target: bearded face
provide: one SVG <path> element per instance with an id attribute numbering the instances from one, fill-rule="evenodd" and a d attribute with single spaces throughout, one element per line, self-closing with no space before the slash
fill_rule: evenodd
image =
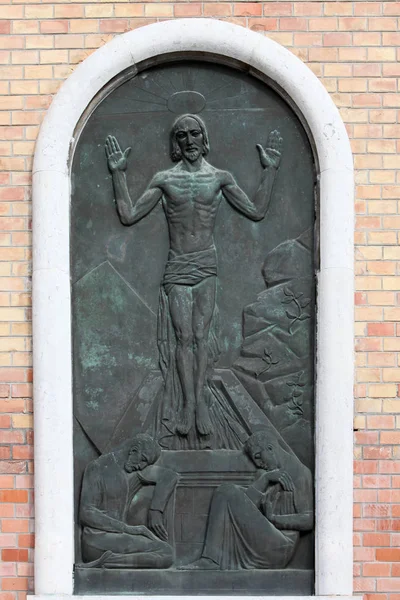
<path id="1" fill-rule="evenodd" d="M 190 117 L 185 117 L 180 122 L 176 134 L 176 140 L 182 156 L 192 163 L 194 162 L 203 155 L 203 134 L 199 125 L 196 120 Z"/>
<path id="2" fill-rule="evenodd" d="M 125 463 L 124 468 L 127 473 L 131 473 L 135 471 L 140 471 L 144 469 L 148 464 L 148 459 L 144 452 L 142 451 L 141 444 L 137 443 L 132 446 L 129 452 L 128 457 Z"/>

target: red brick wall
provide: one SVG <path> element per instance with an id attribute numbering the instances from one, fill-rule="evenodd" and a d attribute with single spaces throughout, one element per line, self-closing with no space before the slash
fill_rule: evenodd
<path id="1" fill-rule="evenodd" d="M 27 590 L 33 590 L 33 493 L 30 307 L 31 240 L 30 235 L 30 169 L 39 124 L 57 89 L 78 63 L 116 34 L 162 19 L 203 16 L 229 20 L 275 39 L 305 61 L 325 85 L 342 114 L 352 142 L 356 171 L 356 326 L 355 505 L 355 591 L 380 600 L 400 600 L 400 406 L 399 391 L 400 311 L 400 250 L 398 246 L 400 179 L 400 148 L 399 41 L 400 1 L 349 1 L 195 2 L 59 1 L 1 0 L 0 13 L 1 48 L 0 53 L 0 438 L 0 515 L 1 527 L 0 600 L 24 600 Z"/>

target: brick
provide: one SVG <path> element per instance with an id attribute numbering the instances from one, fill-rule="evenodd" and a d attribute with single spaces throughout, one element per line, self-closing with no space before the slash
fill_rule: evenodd
<path id="1" fill-rule="evenodd" d="M 29 531 L 29 521 L 25 519 L 2 519 L 1 523 L 2 531 L 5 533 L 25 533 Z"/>
<path id="2" fill-rule="evenodd" d="M 354 560 L 359 561 L 370 561 L 375 559 L 375 549 L 371 548 L 357 548 L 357 547 L 353 549 L 354 556 Z"/>
<path id="3" fill-rule="evenodd" d="M 370 352 L 368 355 L 368 365 L 375 366 L 394 366 L 396 358 L 395 353 L 391 352 Z"/>
<path id="4" fill-rule="evenodd" d="M 397 394 L 396 386 L 394 384 L 390 384 L 386 383 L 387 384 L 371 384 L 369 387 L 369 395 L 374 398 L 395 398 Z"/>
<path id="5" fill-rule="evenodd" d="M 378 579 L 377 584 L 377 591 L 388 591 L 386 592 L 396 591 L 400 592 L 400 577 L 396 577 L 398 578 L 392 576 L 391 578 L 386 578 Z"/>
<path id="6" fill-rule="evenodd" d="M 73 34 L 71 35 L 56 35 L 54 43 L 55 48 L 61 49 L 74 48 L 82 48 L 84 44 L 84 35 L 77 35 Z M 33 108 L 35 107 L 30 107 Z"/>
<path id="7" fill-rule="evenodd" d="M 28 492 L 25 490 L 18 490 L 10 489 L 8 490 L 0 489 L 0 502 L 5 502 L 5 503 L 9 502 L 16 503 L 24 503 L 28 502 Z"/>
<path id="8" fill-rule="evenodd" d="M 105 20 L 100 22 L 100 29 L 99 27 L 100 32 L 111 33 L 115 33 L 128 31 L 129 27 L 128 20 L 126 19 L 111 19 Z"/>
<path id="9" fill-rule="evenodd" d="M 361 578 L 354 578 L 353 583 L 355 593 L 356 592 L 371 592 L 375 591 L 376 587 L 375 586 L 375 581 L 371 579 Z"/>
<path id="10" fill-rule="evenodd" d="M 382 73 L 382 66 L 379 64 L 370 63 L 372 64 L 354 64 L 353 69 L 355 77 L 381 77 Z"/>
<path id="11" fill-rule="evenodd" d="M 354 8 L 354 14 L 358 16 L 362 16 L 379 15 L 381 14 L 381 2 L 373 2 L 369 1 L 367 2 L 359 2 L 355 3 Z"/>
<path id="12" fill-rule="evenodd" d="M 328 16 L 339 15 L 337 16 L 347 15 L 351 15 L 353 10 L 353 6 L 348 2 L 325 2 L 324 7 L 324 14 Z"/>
<path id="13" fill-rule="evenodd" d="M 39 22 L 32 20 L 13 20 L 12 25 L 12 34 L 33 34 L 39 32 Z"/>
<path id="14" fill-rule="evenodd" d="M 345 79 L 340 79 L 338 83 L 338 87 L 339 91 L 344 92 L 359 92 L 367 90 L 367 81 L 363 79 L 357 78 L 343 78 Z M 356 138 L 362 136 L 357 136 L 354 134 Z"/>
<path id="15" fill-rule="evenodd" d="M 359 460 L 361 461 L 354 461 L 354 472 L 358 474 L 373 473 L 377 473 L 378 469 L 378 461 L 365 461 Z"/>
<path id="16" fill-rule="evenodd" d="M 40 64 L 47 64 L 68 63 L 68 54 L 67 50 L 41 50 L 40 53 Z"/>
<path id="17" fill-rule="evenodd" d="M 32 428 L 33 424 L 33 416 L 31 415 L 13 415 L 12 418 L 13 427 L 22 429 L 25 428 Z"/>
<path id="18" fill-rule="evenodd" d="M 385 577 L 390 576 L 391 572 L 391 568 L 389 564 L 364 563 L 363 565 L 362 572 L 363 576 L 368 577 Z"/>
<path id="19" fill-rule="evenodd" d="M 28 590 L 29 588 L 28 580 L 29 579 L 20 577 L 18 578 L 3 578 L 2 581 L 2 589 L 5 590 Z"/>
<path id="20" fill-rule="evenodd" d="M 371 531 L 375 530 L 375 521 L 372 519 L 365 519 L 355 518 L 354 521 L 354 531 Z"/>
<path id="21" fill-rule="evenodd" d="M 14 517 L 15 515 L 15 507 L 14 505 L 10 503 L 11 504 L 1 504 L 0 507 L 0 518 L 7 517 Z"/>
<path id="22" fill-rule="evenodd" d="M 390 546 L 390 535 L 383 533 L 366 533 L 364 535 L 363 542 L 365 546 L 384 547 Z"/>
<path id="23" fill-rule="evenodd" d="M 272 18 L 253 19 L 249 18 L 248 25 L 251 30 L 260 32 L 263 31 L 269 31 L 277 29 L 277 19 Z"/>
<path id="24" fill-rule="evenodd" d="M 396 55 L 395 48 L 376 48 L 369 47 L 367 50 L 367 57 L 368 61 L 388 62 L 392 61 L 392 62 L 396 60 Z"/>
<path id="25" fill-rule="evenodd" d="M 14 446 L 12 449 L 12 457 L 17 460 L 22 459 L 28 460 L 33 459 L 34 455 L 32 446 L 23 446 L 17 445 L 19 446 Z"/>
<path id="26" fill-rule="evenodd" d="M 8 562 L 28 562 L 28 550 L 24 549 L 2 549 L 1 553 L 1 557 L 3 561 Z"/>
<path id="27" fill-rule="evenodd" d="M 331 63 L 333 64 L 324 64 L 324 72 L 325 76 L 332 77 L 350 77 L 352 74 L 352 66 L 350 65 Z M 343 120 L 347 122 L 343 114 L 353 114 L 348 112 L 349 109 L 346 109 L 346 111 L 341 111 Z M 367 115 L 365 115 L 365 120 L 367 120 Z"/>
<path id="28" fill-rule="evenodd" d="M 41 33 L 46 34 L 67 33 L 68 29 L 68 20 L 52 20 L 50 21 L 42 21 L 40 24 L 40 29 Z"/>
<path id="29" fill-rule="evenodd" d="M 337 19 L 334 17 L 323 17 L 321 18 L 313 18 L 309 19 L 309 31 L 335 31 L 337 28 Z"/>
<path id="30" fill-rule="evenodd" d="M 18 546 L 21 548 L 33 548 L 34 546 L 34 535 L 30 534 L 22 534 L 18 536 Z"/>
<path id="31" fill-rule="evenodd" d="M 353 17 L 339 17 L 338 22 L 339 30 L 344 31 L 365 31 L 368 29 L 367 25 L 367 21 L 365 18 Z"/>
<path id="32" fill-rule="evenodd" d="M 286 16 L 290 16 L 292 13 L 292 2 L 268 2 L 263 3 L 263 12 L 264 16 L 277 16 L 281 17 Z"/>
<path id="33" fill-rule="evenodd" d="M 394 323 L 368 323 L 367 328 L 367 336 L 395 336 L 395 328 Z"/>
<path id="34" fill-rule="evenodd" d="M 62 18 L 60 19 L 68 18 L 66 19 L 80 18 L 84 17 L 84 9 L 83 5 L 63 4 L 55 4 L 54 9 L 54 17 L 57 19 Z M 107 16 L 112 16 L 110 15 L 104 15 Z"/>
<path id="35" fill-rule="evenodd" d="M 394 63 L 395 64 L 390 63 L 388 64 L 383 64 L 382 66 L 382 70 L 383 76 L 388 77 L 395 77 L 400 75 L 400 64 Z"/>
<path id="36" fill-rule="evenodd" d="M 378 31 L 397 31 L 397 20 L 394 18 L 387 18 L 370 18 L 368 22 L 370 32 L 371 31 L 375 30 Z M 385 41 L 385 37 L 383 37 L 383 45 L 386 45 Z M 389 45 L 393 45 L 391 41 Z"/>
<path id="37" fill-rule="evenodd" d="M 133 4 L 125 5 L 127 4 L 117 5 L 114 6 L 114 13 L 115 17 L 138 17 L 144 15 L 144 4 L 137 3 L 139 4 Z M 188 4 L 184 4 L 182 5 L 178 4 L 174 6 L 175 16 L 200 16 L 202 13 L 202 7 L 201 3 L 192 3 Z M 178 14 L 177 12 L 177 8 L 182 8 L 187 9 Z M 190 6 L 193 6 L 193 10 L 191 10 Z M 85 23 L 87 20 L 85 18 Z"/>
<path id="38" fill-rule="evenodd" d="M 359 46 L 380 46 L 382 42 L 381 41 L 381 34 L 377 32 L 359 32 L 353 34 L 353 41 L 354 45 Z"/>
<path id="39" fill-rule="evenodd" d="M 3 444 L 17 444 L 22 443 L 24 442 L 24 438 L 22 433 L 18 431 L 14 431 L 10 430 L 11 431 L 0 431 L 0 443 Z"/>
<path id="40" fill-rule="evenodd" d="M 293 5 L 294 16 L 318 16 L 322 15 L 323 9 L 322 4 L 314 2 L 295 2 Z"/>
<path id="41" fill-rule="evenodd" d="M 303 18 L 295 17 L 282 17 L 280 20 L 280 30 L 299 31 L 307 31 L 307 20 Z"/>
<path id="42" fill-rule="evenodd" d="M 15 534 L 0 534 L 0 547 L 6 547 L 15 546 L 16 544 L 16 538 Z"/>
<path id="43" fill-rule="evenodd" d="M 99 18 L 112 17 L 114 12 L 112 4 L 97 4 L 99 5 L 93 4 L 95 5 L 85 5 L 85 17 L 94 18 Z M 75 17 L 79 17 L 84 15 L 72 15 Z M 66 15 L 61 15 L 64 16 Z"/>
<path id="44" fill-rule="evenodd" d="M 369 231 L 368 234 L 368 243 L 373 244 L 385 245 L 386 244 L 397 244 L 397 239 L 396 232 L 384 231 Z M 392 288 L 383 288 L 386 289 L 394 289 Z"/>
<path id="45" fill-rule="evenodd" d="M 371 94 L 353 94 L 353 107 L 380 107 L 382 103 L 381 94 L 375 94 L 369 93 Z M 354 58 L 354 60 L 359 60 L 358 58 Z M 357 50 L 359 49 L 354 49 Z"/>
<path id="46" fill-rule="evenodd" d="M 173 4 L 145 4 L 145 17 L 173 17 Z M 230 6 L 226 6 L 229 10 L 229 14 L 231 14 L 231 10 Z"/>
<path id="47" fill-rule="evenodd" d="M 236 2 L 234 5 L 234 13 L 232 13 L 236 16 L 262 16 L 262 6 L 260 3 L 250 2 Z"/>
<path id="48" fill-rule="evenodd" d="M 6 460 L 2 460 L 0 463 L 0 473 L 9 474 L 20 474 L 26 472 L 26 462 L 22 461 Z"/>
<path id="49" fill-rule="evenodd" d="M 49 5 L 43 5 L 37 4 L 39 5 L 25 5 L 25 14 L 24 16 L 28 19 L 32 18 L 33 19 L 43 19 L 52 18 L 54 14 L 54 10 L 53 6 Z"/>

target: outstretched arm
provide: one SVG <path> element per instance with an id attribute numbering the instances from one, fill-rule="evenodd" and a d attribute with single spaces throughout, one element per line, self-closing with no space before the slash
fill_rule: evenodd
<path id="1" fill-rule="evenodd" d="M 125 171 L 127 166 L 127 158 L 132 148 L 127 148 L 123 153 L 115 136 L 108 136 L 106 140 L 105 149 L 109 169 L 112 175 L 115 198 L 118 213 L 122 224 L 127 225 L 131 225 L 139 221 L 145 216 L 155 207 L 162 196 L 162 190 L 159 186 L 159 177 L 155 176 L 142 196 L 134 203 L 131 198 L 128 190 Z"/>
<path id="2" fill-rule="evenodd" d="M 170 469 L 154 465 L 150 465 L 140 472 L 138 472 L 139 478 L 145 483 L 151 483 L 155 484 L 153 496 L 149 510 L 148 519 L 148 526 L 161 540 L 168 541 L 168 534 L 164 524 L 164 517 L 163 515 L 169 499 L 179 479 L 178 475 Z"/>
<path id="3" fill-rule="evenodd" d="M 259 144 L 256 146 L 260 156 L 260 160 L 263 170 L 260 184 L 257 190 L 253 201 L 250 200 L 246 194 L 237 184 L 233 177 L 230 173 L 226 173 L 226 179 L 222 186 L 222 191 L 227 200 L 239 211 L 249 218 L 255 221 L 262 220 L 265 216 L 268 210 L 271 199 L 273 186 L 275 179 L 277 170 L 279 167 L 281 155 L 282 139 L 278 131 L 273 131 L 269 136 L 267 147 L 265 149 Z"/>

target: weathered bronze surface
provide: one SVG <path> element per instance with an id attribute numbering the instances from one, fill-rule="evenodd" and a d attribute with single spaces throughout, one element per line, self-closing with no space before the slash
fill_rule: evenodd
<path id="1" fill-rule="evenodd" d="M 73 288 L 75 500 L 76 504 L 76 593 L 102 593 L 309 594 L 313 592 L 313 395 L 315 288 L 314 277 L 314 168 L 310 146 L 299 119 L 280 96 L 256 77 L 235 68 L 197 60 L 182 60 L 147 68 L 109 93 L 86 122 L 74 152 L 71 237 Z"/>

